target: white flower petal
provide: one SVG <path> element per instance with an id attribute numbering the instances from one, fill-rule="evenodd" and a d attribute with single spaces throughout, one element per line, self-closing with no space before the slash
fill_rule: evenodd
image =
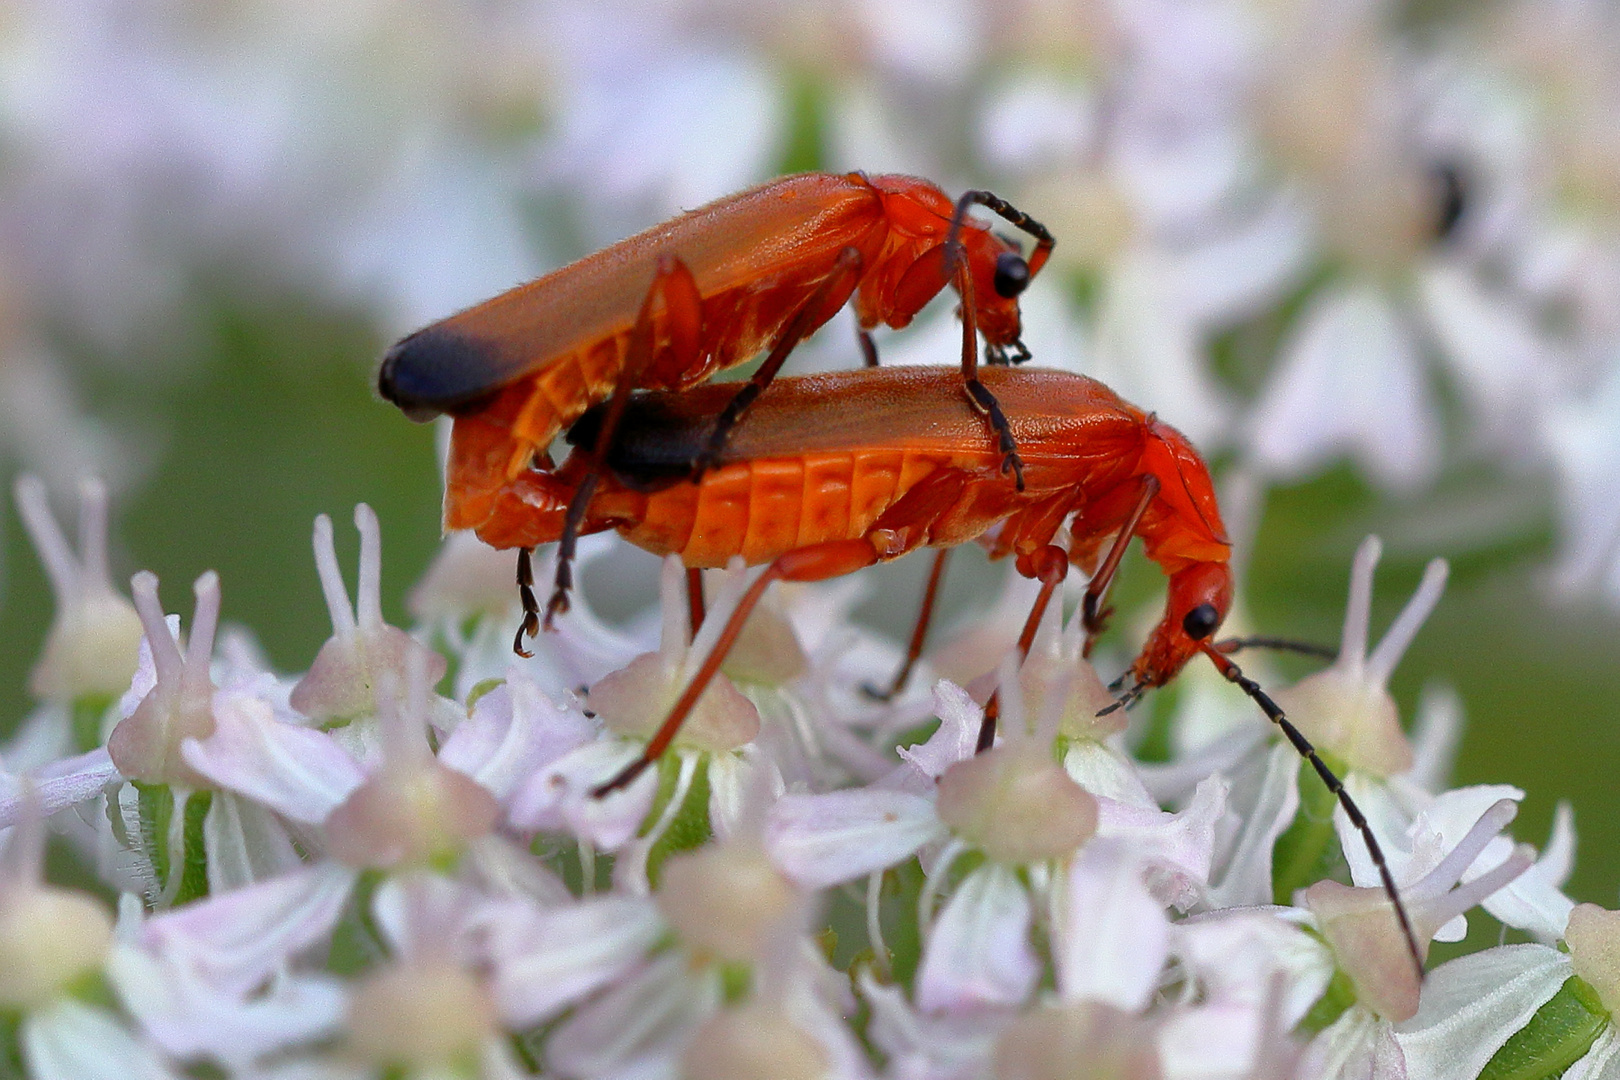
<path id="1" fill-rule="evenodd" d="M 270 809 L 226 791 L 213 792 L 203 828 L 210 895 L 218 895 L 290 872 L 303 864 L 283 821 Z"/>
<path id="2" fill-rule="evenodd" d="M 1291 745 L 1279 742 L 1268 752 L 1265 772 L 1254 808 L 1243 819 L 1232 855 L 1219 882 L 1209 889 L 1209 902 L 1216 908 L 1265 904 L 1273 899 L 1273 854 L 1277 840 L 1293 821 L 1299 806 L 1299 757 Z"/>
<path id="3" fill-rule="evenodd" d="M 1275 300 L 1306 258 L 1308 243 L 1308 225 L 1300 207 L 1291 199 L 1275 199 L 1229 233 L 1181 254 L 1177 260 L 1178 293 L 1188 317 L 1202 327 L 1230 325 L 1234 315 L 1242 317 Z"/>
<path id="4" fill-rule="evenodd" d="M 1222 777 L 1214 776 L 1200 782 L 1189 805 L 1177 814 L 1129 806 L 1110 799 L 1099 799 L 1097 838 L 1113 838 L 1128 844 L 1155 874 L 1155 890 L 1167 901 L 1184 910 L 1202 898 L 1213 860 L 1216 825 L 1224 812 L 1230 784 Z"/>
<path id="5" fill-rule="evenodd" d="M 563 879 L 550 867 L 533 857 L 530 851 L 504 836 L 493 834 L 472 840 L 464 853 L 460 871 L 469 883 L 492 899 L 521 899 L 546 907 L 570 903 L 574 898 Z"/>
<path id="6" fill-rule="evenodd" d="M 42 768 L 33 784 L 33 792 L 29 804 L 23 799 L 17 776 L 0 773 L 0 829 L 13 825 L 24 812 L 39 813 L 48 816 L 58 810 L 89 800 L 123 779 L 109 757 L 106 748 L 102 747 L 88 753 Z"/>
<path id="7" fill-rule="evenodd" d="M 943 837 L 947 831 L 935 812 L 933 800 L 903 792 L 869 788 L 833 792 L 821 795 L 785 795 L 770 809 L 763 840 L 772 859 L 789 877 L 806 886 L 821 887 L 855 879 L 901 862 L 929 842 Z"/>
<path id="8" fill-rule="evenodd" d="M 409 872 L 390 876 L 378 885 L 370 901 L 370 914 L 381 939 L 393 957 L 405 963 L 427 951 L 435 961 L 448 956 L 471 964 L 481 959 L 482 926 L 475 921 L 481 898 L 470 884 L 435 873 Z"/>
<path id="9" fill-rule="evenodd" d="M 1122 806 L 1158 810 L 1160 806 L 1144 785 L 1133 764 L 1106 745 L 1089 739 L 1071 742 L 1066 751 L 1062 763 L 1064 770 L 1093 796 Z"/>
<path id="10" fill-rule="evenodd" d="M 1124 843 L 1097 838 L 1084 846 L 1070 867 L 1054 919 L 1053 957 L 1059 992 L 1065 1002 L 1099 1000 L 1131 1013 L 1141 1010 L 1152 996 L 1168 953 L 1169 923 L 1163 908 L 1144 884 L 1142 858 Z"/>
<path id="11" fill-rule="evenodd" d="M 899 749 L 898 754 L 910 767 L 908 780 L 934 781 L 953 764 L 971 757 L 975 752 L 983 708 L 959 686 L 947 680 L 940 680 L 934 687 L 935 709 L 941 724 L 923 744 Z M 911 783 L 904 786 L 919 793 L 926 789 L 923 784 Z"/>
<path id="12" fill-rule="evenodd" d="M 1400 1045 L 1396 1042 L 1390 1025 L 1360 1005 L 1355 1005 L 1313 1039 L 1307 1048 L 1297 1074 L 1319 1080 L 1407 1080 L 1407 1072 Z"/>
<path id="13" fill-rule="evenodd" d="M 785 783 L 775 761 L 766 753 L 759 750 L 757 743 L 742 748 L 739 752 L 718 754 L 710 757 L 707 778 L 710 786 L 709 821 L 716 838 L 723 841 L 745 832 L 759 833 L 766 808 L 783 795 Z"/>
<path id="14" fill-rule="evenodd" d="M 719 1006 L 720 998 L 719 980 L 711 972 L 692 974 L 687 956 L 675 950 L 656 959 L 638 972 L 579 1009 L 556 1029 L 547 1044 L 548 1064 L 562 1075 L 572 1077 L 675 1078 L 678 1059 L 699 1024 Z"/>
<path id="15" fill-rule="evenodd" d="M 1437 793 L 1443 790 L 1452 770 L 1463 727 L 1463 703 L 1451 687 L 1430 685 L 1424 689 L 1411 735 L 1413 766 L 1404 779 L 1426 792 Z"/>
<path id="16" fill-rule="evenodd" d="M 602 850 L 615 851 L 631 840 L 649 812 L 658 786 L 658 769 L 647 769 L 629 787 L 598 798 L 592 794 L 596 787 L 608 781 L 640 754 L 639 746 L 615 739 L 589 743 L 567 754 L 531 778 L 512 798 L 508 813 L 512 825 L 518 829 L 571 833 Z"/>
<path id="17" fill-rule="evenodd" d="M 1541 1006 L 1551 999 L 1571 974 L 1570 957 L 1552 948 L 1531 943 L 1494 947 L 1444 963 L 1427 974 L 1417 1014 L 1397 1027 L 1396 1036 L 1404 1052 L 1411 1080 L 1435 1080 L 1476 1075 L 1511 1035 L 1521 1029 Z"/>
<path id="18" fill-rule="evenodd" d="M 1028 893 L 1011 870 L 989 863 L 973 871 L 961 883 L 933 925 L 917 976 L 916 995 L 919 1008 L 925 1011 L 955 1013 L 999 1005 L 1014 1006 L 1022 1003 L 1034 987 L 1040 966 L 1029 941 L 1032 913 Z"/>
<path id="19" fill-rule="evenodd" d="M 668 928 L 649 899 L 632 897 L 606 896 L 546 910 L 513 900 L 490 906 L 485 915 L 495 994 L 503 1021 L 512 1028 L 523 1028 L 544 1021 L 603 986 L 616 981 L 641 962 Z"/>
<path id="20" fill-rule="evenodd" d="M 1532 438 L 1536 415 L 1550 388 L 1558 357 L 1533 327 L 1528 313 L 1519 310 L 1508 295 L 1488 295 L 1475 277 L 1457 267 L 1437 262 L 1417 279 L 1432 327 L 1440 341 L 1440 353 L 1474 414 L 1476 429 L 1490 440 L 1512 449 Z"/>
<path id="21" fill-rule="evenodd" d="M 1259 1008 L 1272 993 L 1272 980 L 1279 972 L 1286 980 L 1279 1005 L 1282 1027 L 1291 1028 L 1302 1019 L 1326 989 L 1337 967 L 1327 944 L 1280 915 L 1293 909 L 1263 907 L 1219 910 L 1172 924 L 1170 948 L 1189 970 L 1207 1002 L 1236 1002 Z"/>
<path id="22" fill-rule="evenodd" d="M 335 863 L 322 863 L 217 897 L 213 897 L 146 920 L 140 933 L 141 942 L 152 951 L 177 962 L 184 960 L 202 977 L 227 993 L 243 994 L 253 989 L 298 951 L 328 935 L 349 897 L 357 872 Z"/>
<path id="23" fill-rule="evenodd" d="M 146 1031 L 166 1052 L 184 1060 L 205 1057 L 238 1069 L 269 1053 L 316 1040 L 335 1031 L 342 1026 L 346 996 L 342 982 L 332 977 L 275 978 L 266 992 L 243 997 L 224 993 L 178 963 L 170 963 L 128 946 L 116 948 L 108 959 L 108 973 L 125 1004 Z"/>
<path id="24" fill-rule="evenodd" d="M 163 1064 L 155 1051 L 113 1020 L 109 1014 L 64 997 L 46 1009 L 32 1011 L 22 1023 L 21 1040 L 29 1076 L 37 1080 L 174 1080 L 178 1075 Z"/>
<path id="25" fill-rule="evenodd" d="M 559 706 L 535 683 L 513 671 L 506 682 L 479 698 L 470 717 L 459 725 L 443 745 L 439 755 L 441 762 L 475 779 L 505 804 L 526 780 L 547 765 L 594 738 L 597 730 L 578 708 Z"/>
<path id="26" fill-rule="evenodd" d="M 1139 245 L 1118 257 L 1099 300 L 1096 365 L 1092 372 L 1129 400 L 1150 403 L 1157 413 L 1201 447 L 1212 444 L 1226 428 L 1231 406 L 1223 389 L 1214 382 L 1202 355 L 1199 329 L 1169 281 L 1175 273 L 1161 252 Z"/>
<path id="27" fill-rule="evenodd" d="M 1569 803 L 1562 801 L 1556 807 L 1553 828 L 1547 847 L 1536 862 L 1516 879 L 1484 900 L 1481 906 L 1504 924 L 1530 933 L 1544 943 L 1550 944 L 1562 938 L 1574 903 L 1559 887 L 1567 880 L 1572 866 L 1574 845 L 1573 811 Z M 1489 846 L 1464 876 L 1465 882 L 1494 867 L 1510 854 L 1511 843 L 1499 837 L 1498 855 Z"/>
<path id="28" fill-rule="evenodd" d="M 868 967 L 861 968 L 857 977 L 862 998 L 869 1003 L 873 1014 L 867 1034 L 873 1045 L 882 1051 L 890 1063 L 890 1076 L 902 1080 L 944 1080 L 988 1075 L 995 1039 L 1002 1025 L 1014 1015 L 1010 1012 L 988 1011 L 958 1015 L 928 1016 L 911 1007 L 900 987 L 877 982 Z"/>
<path id="29" fill-rule="evenodd" d="M 1255 1005 L 1220 1003 L 1181 1009 L 1168 1016 L 1157 1034 L 1162 1074 L 1168 1080 L 1248 1080 L 1256 1075 L 1253 1066 L 1257 1039 L 1263 1029 L 1264 1016 Z"/>
<path id="30" fill-rule="evenodd" d="M 1410 490 L 1428 482 L 1438 462 L 1438 419 L 1428 391 L 1422 361 L 1408 328 L 1400 322 L 1389 298 L 1372 285 L 1359 283 L 1335 289 L 1314 299 L 1300 320 L 1300 328 L 1250 417 L 1254 463 L 1274 476 L 1289 478 L 1306 475 L 1340 455 L 1353 455 L 1379 484 L 1397 490 Z"/>
<path id="31" fill-rule="evenodd" d="M 1414 851 L 1412 838 L 1408 835 L 1414 817 L 1395 787 L 1354 771 L 1343 778 L 1346 789 L 1363 813 L 1379 842 L 1398 884 L 1418 880 L 1444 857 L 1436 830 L 1424 829 L 1427 847 L 1423 852 Z M 1359 887 L 1380 887 L 1381 879 L 1362 838 L 1340 806 L 1335 806 L 1334 821 L 1336 833 L 1350 871 L 1353 884 Z M 1466 833 L 1466 827 L 1454 835 L 1458 839 Z M 1480 806 L 1480 812 L 1491 803 Z M 1469 825 L 1478 817 L 1477 812 Z"/>
<path id="32" fill-rule="evenodd" d="M 234 691 L 219 691 L 214 695 L 213 711 L 216 725 L 214 733 L 205 740 L 187 739 L 180 749 L 186 763 L 219 786 L 266 805 L 287 818 L 307 824 L 319 824 L 365 779 L 361 766 L 326 733 L 277 720 L 270 704 L 254 696 Z"/>

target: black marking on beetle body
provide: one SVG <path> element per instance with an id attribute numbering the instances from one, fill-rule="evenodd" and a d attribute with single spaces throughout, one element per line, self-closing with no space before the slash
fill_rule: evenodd
<path id="1" fill-rule="evenodd" d="M 463 411 L 478 403 L 503 384 L 503 380 L 497 373 L 504 369 L 499 348 L 442 327 L 430 326 L 399 341 L 386 353 L 377 375 L 378 392 L 416 421 L 430 420 L 440 413 Z"/>
<path id="2" fill-rule="evenodd" d="M 708 449 L 714 416 L 695 417 L 688 411 L 675 411 L 668 407 L 678 396 L 663 392 L 637 392 L 632 394 L 604 463 L 626 488 L 646 492 L 661 490 L 692 477 L 701 456 Z M 605 402 L 586 411 L 564 436 L 569 444 L 586 451 L 594 449 L 607 407 Z M 725 460 L 723 452 L 716 464 Z"/>

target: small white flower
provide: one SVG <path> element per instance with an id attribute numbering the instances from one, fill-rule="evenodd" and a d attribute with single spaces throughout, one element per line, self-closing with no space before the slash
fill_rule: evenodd
<path id="1" fill-rule="evenodd" d="M 115 946 L 112 919 L 101 903 L 88 895 L 47 885 L 43 880 L 44 824 L 31 795 L 23 817 L 5 836 L 6 844 L 0 855 L 0 1007 L 19 1016 L 18 1033 L 27 1074 L 42 1080 L 136 1076 L 146 1080 L 165 1080 L 172 1075 L 153 1048 L 121 1025 L 109 1012 L 77 1000 L 77 993 L 101 980 Z"/>
<path id="2" fill-rule="evenodd" d="M 334 635 L 323 645 L 309 671 L 293 690 L 289 702 L 296 711 L 320 721 L 349 721 L 376 715 L 382 703 L 379 694 L 387 674 L 398 691 L 409 685 L 406 676 L 407 659 L 415 655 L 424 666 L 431 684 L 436 684 L 447 669 L 444 658 L 421 645 L 404 632 L 384 622 L 380 601 L 381 541 L 377 517 L 370 507 L 363 503 L 355 506 L 354 521 L 361 540 L 357 607 L 352 609 L 336 558 L 330 517 L 318 515 L 314 530 L 314 552 L 320 581 L 334 628 Z"/>
<path id="3" fill-rule="evenodd" d="M 107 750 L 126 778 L 193 789 L 208 787 L 208 781 L 184 762 L 180 748 L 186 740 L 205 738 L 213 733 L 212 699 L 214 690 L 210 669 L 220 605 L 219 576 L 210 570 L 193 585 L 196 601 L 191 629 L 183 655 L 165 620 L 157 596 L 158 578 L 144 570 L 131 581 L 137 608 L 146 631 L 142 663 L 120 709 L 125 715 L 108 737 Z"/>
<path id="4" fill-rule="evenodd" d="M 41 654 L 30 675 L 29 688 L 36 697 L 63 707 L 83 698 L 111 699 L 124 691 L 134 671 L 142 625 L 133 605 L 113 589 L 107 567 L 107 491 L 99 481 L 85 480 L 80 487 L 80 551 L 75 555 L 50 511 L 43 482 L 27 474 L 16 481 L 15 494 L 19 512 L 49 577 L 57 607 Z M 73 744 L 66 729 L 58 734 L 62 751 Z M 35 762 L 13 760 L 13 766 L 27 767 Z"/>
<path id="5" fill-rule="evenodd" d="M 1412 749 L 1401 731 L 1396 706 L 1387 689 L 1388 677 L 1439 600 L 1449 570 L 1444 560 L 1435 559 L 1426 568 L 1422 582 L 1371 655 L 1366 652 L 1373 572 L 1383 549 L 1377 537 L 1368 537 L 1355 553 L 1339 657 L 1332 666 L 1274 694 L 1278 703 L 1318 749 L 1332 754 L 1354 771 L 1385 778 L 1409 771 L 1413 763 Z"/>

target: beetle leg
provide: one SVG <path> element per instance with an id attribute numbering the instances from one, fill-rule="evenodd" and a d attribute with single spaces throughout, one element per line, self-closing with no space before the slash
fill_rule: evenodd
<path id="1" fill-rule="evenodd" d="M 978 378 L 978 337 L 975 302 L 966 262 L 961 256 L 960 244 L 952 240 L 944 247 L 947 270 L 955 276 L 957 290 L 961 299 L 960 315 L 963 328 L 963 341 L 961 363 L 966 392 L 975 409 L 988 420 L 998 440 L 998 447 L 1003 457 L 1001 472 L 1013 472 L 1017 489 L 1022 492 L 1025 487 L 1023 465 L 1009 424 L 996 398 Z"/>
<path id="2" fill-rule="evenodd" d="M 1036 558 L 1036 574 L 1042 585 L 1018 640 L 1020 658 L 1027 658 L 1034 637 L 1055 590 L 1060 586 L 1066 577 L 1069 564 L 1067 552 L 1059 546 L 1048 544 Z M 999 715 L 999 690 L 992 693 L 985 706 L 975 752 L 982 753 L 993 746 Z"/>
<path id="3" fill-rule="evenodd" d="M 1106 596 L 1125 553 L 1146 510 L 1160 487 L 1158 479 L 1150 474 L 1143 478 L 1142 490 L 1131 512 L 1123 522 L 1105 559 L 1090 580 L 1082 604 L 1083 625 L 1087 634 L 1083 655 L 1089 656 L 1095 639 L 1104 629 L 1113 610 L 1105 605 Z"/>
<path id="4" fill-rule="evenodd" d="M 654 279 L 643 299 L 631 331 L 619 377 L 605 411 L 584 475 L 572 494 L 558 542 L 554 588 L 545 611 L 543 627 L 552 631 L 555 617 L 569 609 L 569 593 L 573 585 L 572 566 L 579 533 L 614 437 L 632 392 L 643 382 L 643 375 L 654 357 L 654 299 L 663 297 L 670 346 L 680 355 L 697 353 L 701 326 L 701 298 L 691 272 L 677 256 L 660 256 Z M 526 631 L 533 636 L 526 619 L 518 638 Z"/>
<path id="5" fill-rule="evenodd" d="M 705 620 L 706 614 L 702 569 L 697 567 L 688 567 L 686 573 L 686 582 L 689 618 L 689 634 L 695 636 Z"/>
<path id="6" fill-rule="evenodd" d="M 856 247 L 846 247 L 841 251 L 832 268 L 790 318 L 762 365 L 716 418 L 707 446 L 698 457 L 692 478 L 694 482 L 717 463 L 730 433 L 749 407 L 774 378 L 793 349 L 845 305 L 859 283 L 863 264 L 862 255 Z"/>
<path id="7" fill-rule="evenodd" d="M 869 697 L 886 702 L 891 700 L 903 690 L 923 650 L 950 548 L 942 547 L 936 551 L 925 589 L 922 602 L 909 643 L 905 659 L 887 690 L 881 690 L 869 683 L 862 688 Z"/>
<path id="8" fill-rule="evenodd" d="M 717 672 L 768 585 L 776 580 L 799 581 L 816 581 L 853 572 L 878 561 L 879 552 L 866 537 L 821 543 L 792 551 L 777 558 L 755 579 L 730 615 L 714 646 L 642 754 L 617 774 L 594 790 L 593 795 L 599 798 L 630 784 L 663 754 Z"/>
<path id="9" fill-rule="evenodd" d="M 513 642 L 513 652 L 524 658 L 532 658 L 533 653 L 522 646 L 525 635 L 532 639 L 539 631 L 539 607 L 533 588 L 532 547 L 521 547 L 518 551 L 516 578 L 523 616 Z"/>
<path id="10" fill-rule="evenodd" d="M 869 331 L 858 328 L 857 333 L 865 368 L 874 368 L 879 366 L 879 359 L 876 344 Z"/>

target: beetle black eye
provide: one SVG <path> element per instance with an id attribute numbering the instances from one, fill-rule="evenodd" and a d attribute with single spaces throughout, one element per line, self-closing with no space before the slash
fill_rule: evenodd
<path id="1" fill-rule="evenodd" d="M 1184 632 L 1195 641 L 1200 641 L 1210 636 L 1218 626 L 1220 618 L 1215 606 L 1206 602 L 1193 608 L 1184 618 L 1183 625 Z"/>
<path id="2" fill-rule="evenodd" d="M 1018 254 L 1011 252 L 1003 252 L 997 258 L 993 282 L 994 288 L 999 297 L 1012 298 L 1021 294 L 1028 285 L 1030 275 L 1027 262 Z"/>

